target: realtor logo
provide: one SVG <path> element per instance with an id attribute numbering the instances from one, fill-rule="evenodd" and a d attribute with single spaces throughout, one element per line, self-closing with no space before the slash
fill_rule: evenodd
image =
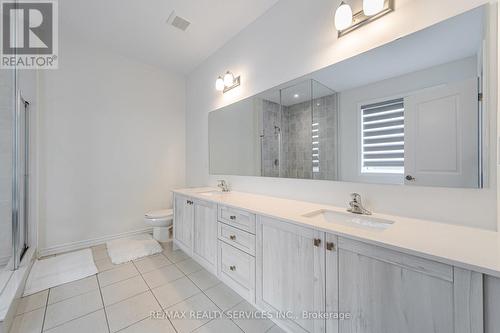
<path id="1" fill-rule="evenodd" d="M 1 0 L 2 27 L 1 56 L 0 68 L 37 69 L 56 69 L 58 65 L 58 40 L 57 32 L 58 28 L 57 3 L 55 0 L 31 1 L 25 1 Z"/>

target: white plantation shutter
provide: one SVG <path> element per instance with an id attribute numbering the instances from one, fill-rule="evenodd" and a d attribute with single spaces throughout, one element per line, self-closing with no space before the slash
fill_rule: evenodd
<path id="1" fill-rule="evenodd" d="M 362 172 L 369 173 L 404 173 L 404 101 L 402 98 L 393 100 L 361 106 L 362 150 Z"/>

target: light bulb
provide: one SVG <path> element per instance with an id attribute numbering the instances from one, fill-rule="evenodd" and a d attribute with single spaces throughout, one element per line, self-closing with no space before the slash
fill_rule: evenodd
<path id="1" fill-rule="evenodd" d="M 353 15 L 351 7 L 347 4 L 343 2 L 342 2 L 337 9 L 335 15 L 335 26 L 338 31 L 340 31 L 344 30 L 349 27 L 352 23 Z"/>
<path id="2" fill-rule="evenodd" d="M 383 10 L 384 6 L 384 0 L 363 0 L 363 11 L 366 16 L 371 16 L 375 15 Z"/>
<path id="3" fill-rule="evenodd" d="M 219 76 L 216 81 L 215 86 L 217 91 L 223 91 L 224 89 L 224 81 L 222 77 L 220 76 Z"/>
<path id="4" fill-rule="evenodd" d="M 231 87 L 234 83 L 234 75 L 229 71 L 227 71 L 225 75 L 223 80 L 226 87 Z"/>

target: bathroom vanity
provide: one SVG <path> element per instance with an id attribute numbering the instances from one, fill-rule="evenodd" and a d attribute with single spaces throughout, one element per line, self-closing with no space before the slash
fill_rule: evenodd
<path id="1" fill-rule="evenodd" d="M 174 243 L 204 267 L 259 309 L 273 313 L 294 315 L 274 319 L 277 324 L 291 332 L 376 332 L 380 333 L 401 332 L 483 332 L 483 274 L 500 277 L 500 241 L 496 232 L 399 217 L 375 214 L 363 221 L 356 215 L 348 213 L 342 208 L 238 192 L 223 193 L 209 188 L 175 190 L 174 198 Z M 314 313 L 335 317 L 336 313 L 352 317 L 341 320 L 334 318 L 314 318 Z M 466 246 L 471 240 L 480 247 L 472 250 Z M 484 253 L 493 254 L 485 258 Z"/>

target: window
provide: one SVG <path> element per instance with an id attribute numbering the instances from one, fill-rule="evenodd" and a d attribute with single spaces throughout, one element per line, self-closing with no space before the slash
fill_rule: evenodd
<path id="1" fill-rule="evenodd" d="M 361 173 L 404 174 L 404 99 L 399 99 L 361 106 L 361 135 L 362 139 L 361 152 Z"/>
<path id="2" fill-rule="evenodd" d="M 318 173 L 320 172 L 320 168 L 319 163 L 320 165 L 319 153 L 320 155 L 319 148 L 319 122 L 318 124 L 317 122 L 312 124 L 312 157 L 313 169 L 313 173 Z"/>

